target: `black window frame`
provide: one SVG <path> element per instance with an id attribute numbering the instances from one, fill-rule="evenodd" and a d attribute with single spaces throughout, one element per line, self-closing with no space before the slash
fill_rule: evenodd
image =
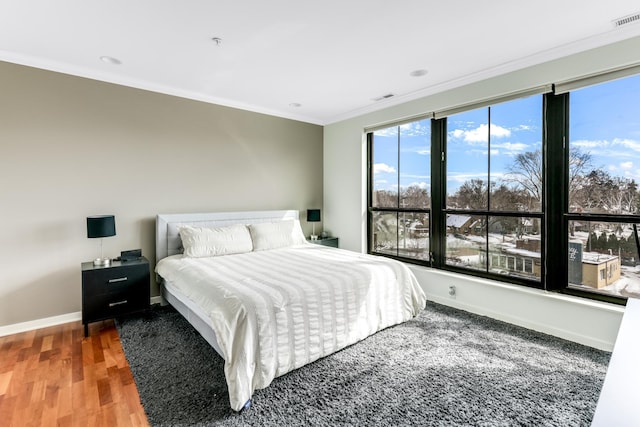
<path id="1" fill-rule="evenodd" d="M 433 251 L 431 247 L 432 241 L 432 215 L 433 199 L 431 205 L 427 208 L 401 208 L 399 203 L 401 195 L 400 186 L 398 189 L 398 207 L 373 207 L 373 192 L 374 172 L 373 168 L 374 154 L 374 132 L 367 132 L 367 164 L 368 168 L 367 181 L 367 250 L 369 254 L 388 257 L 411 263 L 422 265 L 432 265 Z M 403 256 L 398 252 L 394 255 L 384 252 L 378 252 L 374 250 L 373 229 L 373 220 L 374 212 L 395 213 L 399 219 L 399 214 L 408 213 L 412 214 L 416 213 L 429 215 L 429 250 L 427 254 L 428 260 L 426 261 L 415 258 Z M 398 159 L 400 156 L 400 133 L 398 133 Z M 400 176 L 400 166 L 398 167 L 398 181 Z M 399 249 L 399 242 L 396 242 L 396 248 Z M 425 119 L 416 119 L 417 122 Z M 397 234 L 399 240 L 400 233 Z M 398 225 L 401 222 L 397 221 Z"/>
<path id="2" fill-rule="evenodd" d="M 625 305 L 628 298 L 575 288 L 569 286 L 568 258 L 569 244 L 569 221 L 597 222 L 624 222 L 640 224 L 640 215 L 608 214 L 598 214 L 570 212 L 568 188 L 570 180 L 569 173 L 570 141 L 569 137 L 570 119 L 570 92 L 559 94 L 550 93 L 545 95 L 547 112 L 544 117 L 547 117 L 545 129 L 549 134 L 547 145 L 548 153 L 546 160 L 548 165 L 550 184 L 548 188 L 548 247 L 546 263 L 548 271 L 545 289 L 565 294 L 616 304 Z M 561 182 L 563 185 L 552 185 L 553 182 Z"/>
<path id="3" fill-rule="evenodd" d="M 446 207 L 446 171 L 447 117 L 431 119 L 431 205 L 429 209 L 377 208 L 372 206 L 373 194 L 373 132 L 367 132 L 367 229 L 368 253 L 390 257 L 402 261 L 466 275 L 498 280 L 504 282 L 618 304 L 625 304 L 628 298 L 569 287 L 567 258 L 569 245 L 568 230 L 570 220 L 640 223 L 640 215 L 589 214 L 569 212 L 568 201 L 569 169 L 569 108 L 570 92 L 555 95 L 552 91 L 543 94 L 542 113 L 543 198 L 540 212 L 518 212 L 450 209 Z M 539 282 L 488 272 L 446 265 L 446 215 L 461 213 L 468 215 L 532 217 L 541 219 L 541 277 Z M 375 211 L 397 212 L 421 212 L 428 213 L 430 221 L 429 234 L 429 262 L 372 251 L 372 218 Z M 487 256 L 487 265 L 491 262 Z"/>
<path id="4" fill-rule="evenodd" d="M 500 210 L 491 210 L 490 202 L 491 194 L 490 185 L 487 191 L 487 207 L 483 209 L 462 209 L 448 208 L 446 203 L 447 199 L 446 183 L 447 179 L 447 135 L 448 117 L 435 120 L 440 128 L 437 144 L 441 148 L 439 153 L 432 152 L 432 156 L 440 160 L 439 175 L 436 182 L 441 182 L 438 212 L 434 212 L 433 216 L 437 218 L 441 225 L 442 235 L 439 240 L 438 253 L 439 263 L 435 266 L 443 270 L 485 278 L 503 281 L 533 288 L 544 289 L 545 275 L 545 266 L 543 261 L 545 257 L 545 205 L 544 196 L 546 188 L 543 192 L 543 198 L 540 212 L 528 212 Z M 491 272 L 487 269 L 490 263 L 488 256 L 489 252 L 488 248 L 489 243 L 487 238 L 487 258 L 486 262 L 487 270 L 485 271 L 454 266 L 446 263 L 446 221 L 447 215 L 457 215 L 463 215 L 480 216 L 485 218 L 487 222 L 490 217 L 539 218 L 541 225 L 541 252 L 540 256 L 541 266 L 541 275 L 540 280 L 531 280 L 515 276 L 507 276 Z M 544 160 L 545 153 L 544 132 L 543 128 L 542 143 L 542 155 Z M 544 162 L 542 173 L 544 186 L 546 180 Z M 543 100 L 543 110 L 539 114 L 544 115 L 544 97 Z M 490 157 L 488 163 L 488 173 L 490 173 Z M 487 105 L 481 108 L 490 109 L 491 105 Z M 491 114 L 488 109 L 489 127 Z M 491 141 L 489 140 L 489 150 Z M 543 124 L 545 119 L 543 115 Z"/>

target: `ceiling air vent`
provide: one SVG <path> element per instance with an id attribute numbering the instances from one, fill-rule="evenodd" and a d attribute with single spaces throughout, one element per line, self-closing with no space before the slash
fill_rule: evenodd
<path id="1" fill-rule="evenodd" d="M 613 22 L 616 27 L 618 27 L 635 22 L 640 21 L 640 13 L 636 13 L 631 15 L 630 15 L 614 20 Z"/>
<path id="2" fill-rule="evenodd" d="M 375 101 L 379 101 L 390 98 L 394 96 L 394 95 L 395 94 L 389 93 L 373 99 Z"/>

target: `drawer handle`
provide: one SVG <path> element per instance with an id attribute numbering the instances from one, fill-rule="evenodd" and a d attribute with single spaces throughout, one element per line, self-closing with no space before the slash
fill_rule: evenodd
<path id="1" fill-rule="evenodd" d="M 125 277 L 120 277 L 122 278 L 117 278 L 111 279 L 107 282 L 112 283 L 113 283 L 125 281 L 129 278 Z"/>
<path id="2" fill-rule="evenodd" d="M 109 303 L 109 307 L 111 308 L 117 306 L 125 304 L 127 304 L 128 301 L 126 300 L 122 300 L 124 301 L 112 302 L 114 303 Z"/>

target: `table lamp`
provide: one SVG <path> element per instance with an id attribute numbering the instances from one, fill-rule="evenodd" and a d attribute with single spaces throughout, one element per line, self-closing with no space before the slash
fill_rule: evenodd
<path id="1" fill-rule="evenodd" d="M 101 238 L 101 248 L 100 257 L 95 259 L 92 263 L 96 266 L 109 266 L 111 260 L 108 258 L 104 258 L 103 251 L 103 237 L 110 237 L 116 235 L 115 224 L 115 219 L 114 215 L 96 215 L 87 217 L 87 238 Z"/>
<path id="2" fill-rule="evenodd" d="M 315 222 L 320 222 L 321 220 L 321 210 L 319 209 L 308 209 L 307 212 L 307 222 L 311 222 L 313 226 L 313 230 L 311 235 L 310 238 L 312 240 L 317 240 L 318 237 L 315 233 Z"/>

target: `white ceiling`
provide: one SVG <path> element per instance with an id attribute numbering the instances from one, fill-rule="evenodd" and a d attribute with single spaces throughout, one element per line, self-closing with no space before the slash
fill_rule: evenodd
<path id="1" fill-rule="evenodd" d="M 316 2 L 295 0 L 0 0 L 0 60 L 42 68 L 119 84 L 319 124 L 327 124 L 454 87 L 571 54 L 640 35 L 640 21 L 615 28 L 612 20 L 640 12 L 639 0 L 545 0 L 527 1 L 501 0 L 455 0 L 443 1 L 413 0 L 325 0 Z M 101 60 L 105 55 L 122 61 L 118 66 Z M 411 77 L 411 71 L 428 69 L 425 76 Z M 391 93 L 396 96 L 376 103 L 373 99 Z M 212 39 L 216 36 L 223 40 L 218 46 Z"/>

